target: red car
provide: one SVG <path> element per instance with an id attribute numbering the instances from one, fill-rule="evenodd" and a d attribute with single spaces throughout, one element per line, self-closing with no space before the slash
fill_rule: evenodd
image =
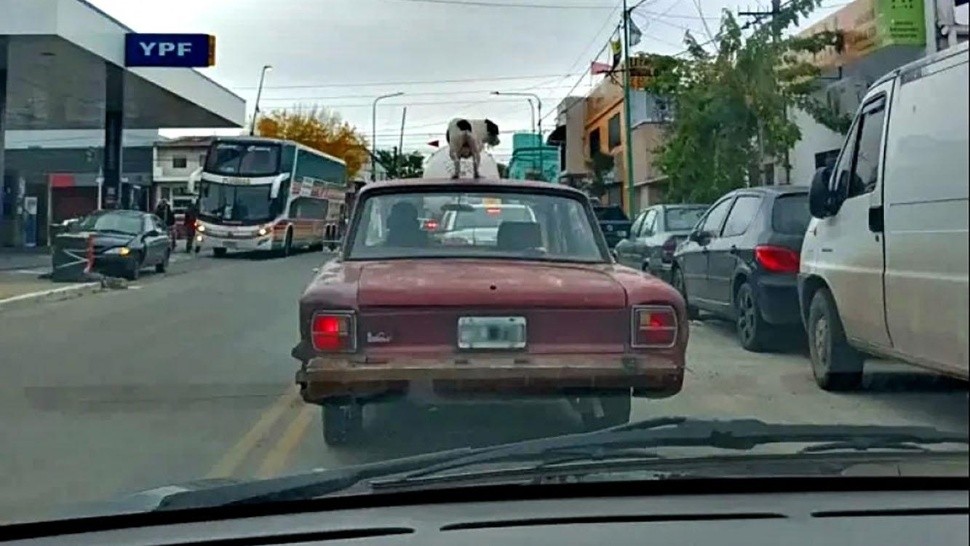
<path id="1" fill-rule="evenodd" d="M 406 180 L 370 184 L 361 191 L 340 256 L 323 266 L 300 299 L 300 341 L 291 354 L 302 363 L 295 379 L 306 402 L 322 405 L 325 442 L 332 445 L 347 442 L 362 430 L 362 405 L 386 396 L 405 395 L 418 400 L 453 400 L 567 398 L 590 430 L 628 422 L 632 397 L 666 398 L 682 390 L 689 328 L 684 301 L 676 290 L 656 278 L 613 262 L 589 201 L 583 193 L 564 186 L 540 182 L 498 181 Z M 495 236 L 451 236 L 440 227 L 431 231 L 420 219 L 445 215 L 475 215 L 482 230 L 494 228 Z M 500 205 L 526 206 L 530 214 L 506 220 Z"/>

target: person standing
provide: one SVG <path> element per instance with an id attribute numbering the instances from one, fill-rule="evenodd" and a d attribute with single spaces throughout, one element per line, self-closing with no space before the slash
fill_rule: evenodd
<path id="1" fill-rule="evenodd" d="M 171 244 L 174 249 L 176 239 L 176 235 L 174 231 L 175 219 L 175 215 L 173 210 L 166 199 L 162 198 L 156 206 L 154 213 L 162 222 L 165 226 L 171 239 Z"/>
<path id="2" fill-rule="evenodd" d="M 187 237 L 186 246 L 186 252 L 191 253 L 194 245 L 196 253 L 198 253 L 200 249 L 195 243 L 196 227 L 198 216 L 198 209 L 196 201 L 192 200 L 189 204 L 184 214 L 183 226 Z"/>

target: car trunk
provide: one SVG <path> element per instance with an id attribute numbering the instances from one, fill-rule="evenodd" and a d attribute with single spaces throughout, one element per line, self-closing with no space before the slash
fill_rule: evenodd
<path id="1" fill-rule="evenodd" d="M 526 321 L 526 343 L 529 354 L 622 352 L 629 331 L 626 294 L 621 285 L 599 266 L 523 264 L 518 262 L 474 261 L 446 263 L 416 260 L 366 264 L 360 276 L 358 298 L 359 312 L 358 333 L 360 344 L 371 356 L 384 352 L 416 356 L 429 353 L 449 353 L 457 350 L 458 322 L 461 317 L 523 317 Z"/>

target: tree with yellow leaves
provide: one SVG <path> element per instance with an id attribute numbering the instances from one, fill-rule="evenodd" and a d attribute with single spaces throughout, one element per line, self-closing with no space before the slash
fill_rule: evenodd
<path id="1" fill-rule="evenodd" d="M 344 121 L 338 113 L 320 106 L 298 106 L 292 109 L 274 110 L 260 117 L 256 126 L 258 136 L 295 141 L 346 161 L 348 178 L 353 178 L 367 161 L 368 157 L 366 140 L 356 128 Z"/>

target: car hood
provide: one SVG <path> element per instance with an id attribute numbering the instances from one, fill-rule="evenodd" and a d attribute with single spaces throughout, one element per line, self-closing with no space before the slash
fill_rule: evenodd
<path id="1" fill-rule="evenodd" d="M 621 308 L 627 305 L 626 289 L 611 275 L 611 265 L 553 264 L 545 262 L 501 260 L 402 260 L 364 264 L 360 273 L 357 299 L 360 307 L 461 307 L 474 306 L 478 307 L 581 308 Z"/>
<path id="2" fill-rule="evenodd" d="M 86 240 L 91 238 L 95 247 L 109 248 L 126 245 L 132 242 L 137 236 L 133 235 L 109 232 L 86 231 L 75 232 L 58 235 L 58 238 L 62 240 Z"/>

